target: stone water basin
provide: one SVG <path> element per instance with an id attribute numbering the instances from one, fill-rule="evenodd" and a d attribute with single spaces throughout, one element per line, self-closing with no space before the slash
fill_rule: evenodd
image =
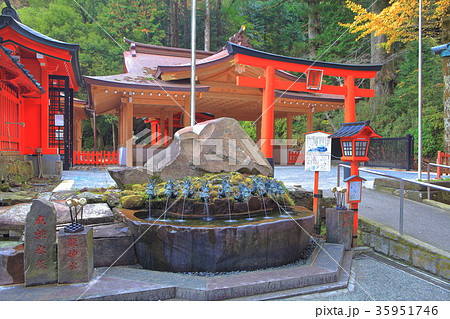
<path id="1" fill-rule="evenodd" d="M 230 222 L 225 219 L 209 221 L 201 220 L 189 220 L 181 222 L 176 220 L 163 221 L 154 219 L 145 219 L 147 212 L 115 208 L 115 212 L 130 228 L 136 241 L 135 248 L 138 261 L 145 269 L 176 272 L 223 272 L 243 270 L 253 270 L 284 265 L 300 259 L 308 243 L 314 226 L 314 218 L 313 213 L 302 206 L 289 207 L 290 215 L 281 216 L 274 211 L 267 219 L 264 215 L 250 220 L 243 218 Z M 160 215 L 155 211 L 155 216 Z"/>

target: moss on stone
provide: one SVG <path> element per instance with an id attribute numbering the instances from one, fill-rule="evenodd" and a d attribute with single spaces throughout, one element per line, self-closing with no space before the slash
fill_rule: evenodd
<path id="1" fill-rule="evenodd" d="M 120 202 L 123 208 L 130 209 L 140 209 L 144 208 L 145 202 L 145 200 L 143 196 L 137 195 L 127 195 L 129 196 L 125 196 L 121 197 Z"/>

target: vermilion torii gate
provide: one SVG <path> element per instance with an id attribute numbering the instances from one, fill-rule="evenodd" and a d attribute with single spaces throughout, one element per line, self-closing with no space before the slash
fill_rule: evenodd
<path id="1" fill-rule="evenodd" d="M 273 165 L 273 146 L 271 142 L 274 136 L 274 114 L 275 90 L 294 91 L 343 95 L 345 98 L 345 122 L 355 122 L 356 118 L 355 105 L 355 97 L 374 97 L 374 90 L 370 89 L 362 89 L 354 85 L 356 79 L 367 79 L 376 77 L 376 72 L 381 70 L 382 66 L 377 64 L 357 65 L 334 63 L 308 60 L 271 54 L 266 52 L 256 50 L 241 46 L 228 42 L 227 47 L 228 53 L 234 56 L 236 63 L 249 66 L 260 67 L 264 69 L 264 76 L 257 78 L 237 76 L 237 86 L 259 88 L 263 90 L 261 128 L 261 141 L 262 139 L 261 151 Z M 318 71 L 315 73 L 319 78 L 311 79 L 314 83 L 310 83 L 310 79 L 305 82 L 288 81 L 275 78 L 275 70 L 280 70 L 298 72 L 309 74 L 310 70 Z M 322 83 L 321 74 L 329 76 L 344 77 L 344 86 L 324 85 L 320 84 Z M 311 87 L 307 84 L 313 84 Z"/>

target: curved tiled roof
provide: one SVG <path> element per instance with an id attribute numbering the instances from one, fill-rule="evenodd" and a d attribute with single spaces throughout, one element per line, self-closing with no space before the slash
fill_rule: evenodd
<path id="1" fill-rule="evenodd" d="M 381 136 L 374 132 L 372 128 L 369 126 L 370 122 L 371 121 L 360 121 L 362 122 L 341 123 L 341 128 L 336 132 L 330 136 L 329 137 L 331 138 L 350 137 L 355 135 L 365 130 L 369 133 L 370 137 L 370 138 L 375 137 L 381 137 Z"/>
<path id="2" fill-rule="evenodd" d="M 274 54 L 245 47 L 229 42 L 227 44 L 227 50 L 230 55 L 243 54 L 263 59 L 289 63 L 308 65 L 312 66 L 337 69 L 347 70 L 362 71 L 380 71 L 383 65 L 379 64 L 348 64 L 317 61 L 310 60 L 292 57 L 283 56 Z"/>
<path id="3" fill-rule="evenodd" d="M 31 40 L 56 48 L 67 50 L 72 57 L 71 62 L 76 81 L 78 85 L 82 85 L 82 80 L 78 54 L 79 50 L 79 45 L 77 44 L 68 43 L 57 40 L 42 34 L 31 28 L 19 22 L 12 17 L 8 15 L 0 15 L 0 30 L 8 26 L 20 34 Z"/>
<path id="4" fill-rule="evenodd" d="M 19 58 L 14 56 L 11 54 L 13 51 L 0 45 L 0 55 L 4 55 L 11 60 L 12 63 L 25 75 L 41 93 L 44 93 L 44 90 L 40 83 L 38 83 L 36 79 L 32 76 L 28 70 L 24 68 L 24 65 L 19 62 Z"/>

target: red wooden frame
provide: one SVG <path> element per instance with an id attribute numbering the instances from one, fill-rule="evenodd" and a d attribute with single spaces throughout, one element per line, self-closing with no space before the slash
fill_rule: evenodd
<path id="1" fill-rule="evenodd" d="M 118 151 L 73 151 L 73 165 L 96 165 L 100 166 L 113 165 L 119 165 L 118 155 Z"/>

